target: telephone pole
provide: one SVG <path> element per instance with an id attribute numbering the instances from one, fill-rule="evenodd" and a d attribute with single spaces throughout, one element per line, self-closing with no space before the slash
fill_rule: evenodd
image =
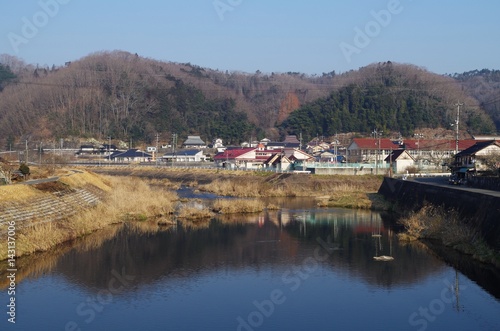
<path id="1" fill-rule="evenodd" d="M 459 146 L 459 128 L 460 110 L 460 106 L 461 106 L 464 104 L 459 102 L 454 106 L 457 106 L 457 117 L 455 123 L 456 134 L 455 149 L 455 155 L 458 154 Z"/>

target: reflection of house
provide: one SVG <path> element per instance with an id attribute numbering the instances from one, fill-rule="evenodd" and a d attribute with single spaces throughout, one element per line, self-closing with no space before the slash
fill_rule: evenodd
<path id="1" fill-rule="evenodd" d="M 500 159 L 500 142 L 494 140 L 478 142 L 472 146 L 464 150 L 456 155 L 453 170 L 454 173 L 464 174 L 471 170 L 487 170 L 487 166 L 484 164 L 486 159 L 493 157 Z M 498 166 L 500 167 L 500 163 Z"/>
<path id="2" fill-rule="evenodd" d="M 129 149 L 128 151 L 122 152 L 118 152 L 112 153 L 109 157 L 111 161 L 120 163 L 125 162 L 146 162 L 151 160 L 152 155 L 143 151 L 136 149 Z"/>
<path id="3" fill-rule="evenodd" d="M 206 161 L 206 157 L 203 152 L 202 150 L 192 149 L 187 149 L 185 150 L 180 150 L 173 153 L 166 153 L 162 158 L 164 161 L 169 162 L 202 162 Z"/>
<path id="4" fill-rule="evenodd" d="M 400 149 L 398 150 L 394 150 L 384 161 L 392 165 L 392 168 L 395 173 L 404 173 L 407 169 L 409 167 L 413 166 L 415 162 L 414 158 L 409 154 L 407 150 Z"/>
<path id="5" fill-rule="evenodd" d="M 188 137 L 184 143 L 183 142 L 183 147 L 186 148 L 192 148 L 199 149 L 206 148 L 206 144 L 205 143 L 200 137 L 201 136 L 188 136 Z"/>

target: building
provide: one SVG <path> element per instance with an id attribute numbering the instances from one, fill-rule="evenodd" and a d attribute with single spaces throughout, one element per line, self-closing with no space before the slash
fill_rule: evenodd
<path id="1" fill-rule="evenodd" d="M 200 137 L 201 136 L 188 136 L 188 137 L 184 142 L 182 146 L 185 148 L 203 149 L 207 147 L 205 143 Z"/>
<path id="2" fill-rule="evenodd" d="M 109 156 L 109 160 L 113 162 L 120 163 L 130 163 L 147 162 L 151 161 L 152 157 L 152 155 L 146 152 L 136 149 L 130 149 L 124 152 L 120 151 L 113 153 Z"/>
<path id="3" fill-rule="evenodd" d="M 471 172 L 491 170 L 492 166 L 500 170 L 500 142 L 493 140 L 477 142 L 472 146 L 455 155 L 455 160 L 452 166 L 452 172 L 459 177 L 462 178 L 466 177 Z"/>
<path id="4" fill-rule="evenodd" d="M 402 147 L 399 144 L 387 138 L 354 138 L 347 148 L 347 161 L 351 163 L 382 163 L 385 158 L 393 151 Z"/>
<path id="5" fill-rule="evenodd" d="M 173 152 L 167 153 L 163 155 L 162 160 L 167 163 L 172 162 L 206 162 L 206 155 L 204 155 L 203 151 L 198 149 L 186 149 L 184 150 L 180 150 Z"/>
<path id="6" fill-rule="evenodd" d="M 405 173 L 409 167 L 415 166 L 415 160 L 410 154 L 407 150 L 399 149 L 391 152 L 387 158 L 384 161 L 390 165 L 390 167 L 394 173 Z"/>

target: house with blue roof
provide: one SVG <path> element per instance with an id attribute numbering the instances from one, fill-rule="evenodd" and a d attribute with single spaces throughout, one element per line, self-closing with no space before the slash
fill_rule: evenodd
<path id="1" fill-rule="evenodd" d="M 130 149 L 124 152 L 123 151 L 119 151 L 112 153 L 109 157 L 109 158 L 112 162 L 121 163 L 130 163 L 147 162 L 151 161 L 152 157 L 152 155 L 148 153 L 138 149 Z"/>

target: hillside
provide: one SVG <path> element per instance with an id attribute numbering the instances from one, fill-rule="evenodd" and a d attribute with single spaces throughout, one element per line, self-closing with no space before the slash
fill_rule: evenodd
<path id="1" fill-rule="evenodd" d="M 495 123 L 497 132 L 500 132 L 500 70 L 492 70 L 484 69 L 482 70 L 477 70 L 466 72 L 465 73 L 452 75 L 452 77 L 459 81 L 467 92 L 472 96 L 478 100 L 481 106 L 492 119 Z"/>
<path id="2" fill-rule="evenodd" d="M 13 142 L 27 139 L 31 141 L 52 141 L 56 138 L 72 137 L 120 140 L 151 143 L 159 132 L 161 142 L 168 142 L 172 133 L 177 133 L 182 140 L 189 134 L 199 134 L 207 143 L 218 137 L 229 143 L 236 144 L 248 139 L 265 136 L 275 139 L 286 133 L 302 133 L 307 137 L 353 131 L 368 134 L 374 129 L 400 132 L 406 135 L 423 128 L 448 129 L 456 115 L 455 103 L 459 100 L 464 103 L 461 129 L 476 133 L 489 133 L 495 130 L 492 121 L 482 109 L 478 100 L 468 95 L 457 79 L 434 74 L 412 65 L 395 64 L 390 62 L 375 64 L 342 74 L 326 73 L 321 76 L 310 76 L 298 73 L 257 73 L 224 72 L 193 65 L 159 61 L 124 52 L 116 51 L 95 53 L 61 67 L 44 68 L 28 65 L 16 58 L 4 55 L 0 57 L 0 149 Z"/>
<path id="3" fill-rule="evenodd" d="M 287 134 L 302 134 L 308 139 L 317 136 L 332 136 L 337 133 L 352 132 L 371 133 L 374 129 L 389 134 L 408 136 L 428 128 L 445 133 L 456 120 L 457 109 L 456 105 L 458 101 L 462 102 L 460 120 L 461 137 L 472 134 L 494 133 L 495 128 L 491 119 L 481 108 L 479 102 L 465 93 L 453 78 L 436 75 L 417 67 L 386 62 L 367 66 L 355 72 L 347 74 L 343 78 L 344 85 L 327 96 L 305 105 L 293 112 L 280 128 Z"/>

